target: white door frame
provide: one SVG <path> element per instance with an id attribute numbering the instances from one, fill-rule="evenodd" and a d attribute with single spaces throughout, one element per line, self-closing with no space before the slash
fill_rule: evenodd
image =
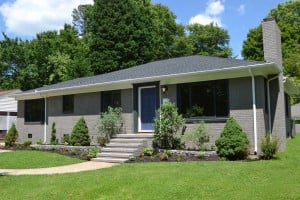
<path id="1" fill-rule="evenodd" d="M 157 88 L 156 85 L 153 85 L 149 86 L 144 86 L 138 87 L 138 132 L 153 132 L 153 130 L 142 130 L 141 125 L 141 90 L 147 88 Z M 155 100 L 156 102 L 156 99 Z"/>

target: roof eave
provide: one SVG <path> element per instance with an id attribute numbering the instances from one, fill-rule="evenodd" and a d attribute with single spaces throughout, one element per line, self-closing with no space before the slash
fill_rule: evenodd
<path id="1" fill-rule="evenodd" d="M 201 71 L 185 73 L 175 74 L 171 74 L 158 76 L 146 77 L 116 81 L 92 84 L 82 85 L 70 87 L 66 87 L 57 89 L 43 90 L 40 91 L 36 90 L 33 92 L 27 93 L 25 92 L 14 95 L 15 99 L 18 100 L 35 99 L 56 96 L 71 94 L 87 93 L 92 92 L 122 89 L 132 88 L 132 84 L 137 83 L 149 82 L 156 81 L 161 81 L 161 84 L 173 84 L 185 82 L 212 80 L 233 78 L 244 77 L 250 76 L 249 71 L 249 67 L 255 76 L 266 76 L 270 74 L 277 74 L 281 72 L 280 68 L 276 64 L 272 63 L 263 63 L 252 65 L 242 66 L 227 68 L 212 70 Z"/>

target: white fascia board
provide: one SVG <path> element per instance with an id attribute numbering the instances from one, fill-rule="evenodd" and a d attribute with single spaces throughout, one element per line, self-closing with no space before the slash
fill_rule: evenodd
<path id="1" fill-rule="evenodd" d="M 16 100 L 21 100 L 42 98 L 47 97 L 64 95 L 71 94 L 89 93 L 92 92 L 112 90 L 132 88 L 132 84 L 156 81 L 161 81 L 162 84 L 174 84 L 182 82 L 182 78 L 187 82 L 193 82 L 189 78 L 193 77 L 199 80 L 212 80 L 233 78 L 250 76 L 248 71 L 249 67 L 253 70 L 253 74 L 256 76 L 260 75 L 265 76 L 269 74 L 275 74 L 280 72 L 280 68 L 276 64 L 272 63 L 264 63 L 262 64 L 250 65 L 212 70 L 201 71 L 185 73 L 176 74 L 172 74 L 157 76 L 137 78 L 133 79 L 128 79 L 117 81 L 112 81 L 108 82 L 91 84 L 60 88 L 58 89 L 53 89 L 37 91 L 29 93 L 17 94 L 14 96 Z"/>

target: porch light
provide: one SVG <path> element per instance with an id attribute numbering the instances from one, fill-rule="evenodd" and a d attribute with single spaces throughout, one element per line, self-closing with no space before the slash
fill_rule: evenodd
<path id="1" fill-rule="evenodd" d="M 162 86 L 161 89 L 163 94 L 165 94 L 168 90 L 168 86 Z"/>

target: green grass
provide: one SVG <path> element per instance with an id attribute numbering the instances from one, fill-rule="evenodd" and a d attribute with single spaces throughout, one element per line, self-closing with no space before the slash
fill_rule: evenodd
<path id="1" fill-rule="evenodd" d="M 0 169 L 19 169 L 38 168 L 51 167 L 64 165 L 78 163 L 83 161 L 78 159 L 69 157 L 55 153 L 38 151 L 31 151 L 20 150 L 11 152 L 4 153 L 0 153 Z M 0 198 L 1 200 L 1 195 Z"/>
<path id="2" fill-rule="evenodd" d="M 151 199 L 219 199 L 246 199 L 262 199 L 266 200 L 270 199 L 300 199 L 300 136 L 289 141 L 287 149 L 277 160 L 267 161 L 243 162 L 202 162 L 180 163 L 150 163 L 124 164 L 111 168 L 93 171 L 72 174 L 39 176 L 4 176 L 0 177 L 0 186 L 1 190 L 0 199 L 78 199 L 140 199 L 144 200 Z"/>

